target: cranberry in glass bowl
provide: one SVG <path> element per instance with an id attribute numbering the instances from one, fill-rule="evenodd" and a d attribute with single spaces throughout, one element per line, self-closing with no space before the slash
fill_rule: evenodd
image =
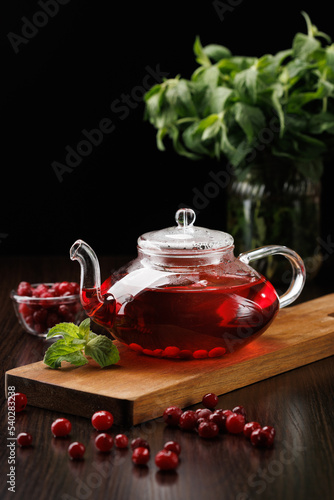
<path id="1" fill-rule="evenodd" d="M 81 306 L 79 292 L 79 284 L 67 281 L 52 283 L 41 283 L 31 284 L 25 281 L 21 281 L 16 290 L 11 291 L 10 296 L 13 302 L 15 312 L 20 324 L 26 332 L 39 337 L 46 337 L 48 330 L 60 322 L 70 322 L 78 324 L 84 319 L 85 315 Z"/>

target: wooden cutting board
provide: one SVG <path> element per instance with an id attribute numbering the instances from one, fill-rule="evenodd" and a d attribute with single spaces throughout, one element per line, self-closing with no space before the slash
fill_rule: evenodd
<path id="1" fill-rule="evenodd" d="M 136 353 L 118 343 L 121 358 L 118 364 L 104 369 L 89 365 L 77 368 L 63 362 L 62 369 L 53 370 L 45 366 L 42 361 L 9 370 L 6 374 L 6 387 L 15 386 L 16 391 L 26 393 L 30 405 L 90 418 L 93 413 L 99 409 L 106 409 L 113 413 L 116 424 L 132 426 L 159 417 L 167 406 L 174 404 L 183 408 L 200 402 L 204 393 L 213 392 L 220 395 L 290 370 L 330 356 L 334 354 L 334 293 L 320 298 L 281 310 L 273 324 L 263 335 L 240 351 L 218 359 L 192 360 L 187 361 L 159 359 Z"/>

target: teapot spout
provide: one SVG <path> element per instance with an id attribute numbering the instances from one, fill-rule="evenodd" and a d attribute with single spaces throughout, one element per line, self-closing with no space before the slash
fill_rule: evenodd
<path id="1" fill-rule="evenodd" d="M 94 317 L 94 312 L 103 303 L 103 299 L 101 295 L 101 278 L 99 262 L 95 253 L 91 247 L 86 243 L 79 239 L 72 246 L 70 250 L 70 257 L 72 261 L 77 260 L 79 263 L 81 268 L 80 285 L 80 297 L 82 305 L 89 316 Z"/>

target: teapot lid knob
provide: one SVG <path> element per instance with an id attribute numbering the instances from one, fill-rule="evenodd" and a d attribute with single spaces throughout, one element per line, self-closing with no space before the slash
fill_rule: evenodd
<path id="1" fill-rule="evenodd" d="M 195 221 L 196 217 L 195 211 L 189 208 L 183 208 L 181 209 L 180 209 L 176 212 L 175 219 L 178 225 L 178 229 L 183 229 L 187 228 L 192 227 Z"/>

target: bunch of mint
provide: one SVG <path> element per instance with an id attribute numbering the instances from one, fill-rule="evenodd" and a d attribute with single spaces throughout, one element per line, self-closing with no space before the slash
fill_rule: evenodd
<path id="1" fill-rule="evenodd" d="M 225 46 L 214 44 L 202 46 L 198 36 L 194 42 L 194 52 L 198 66 L 188 80 L 178 75 L 153 86 L 145 95 L 145 117 L 157 130 L 157 148 L 165 150 L 165 139 L 169 137 L 176 153 L 194 160 L 207 157 L 219 159 L 224 156 L 232 166 L 239 169 L 239 174 L 248 169 L 247 158 L 252 152 L 262 134 L 269 137 L 263 154 L 298 162 L 297 167 L 301 174 L 316 180 L 322 175 L 322 163 L 318 160 L 334 157 L 334 45 L 328 35 L 318 30 L 306 13 L 302 12 L 307 24 L 307 33 L 296 33 L 291 47 L 273 54 L 265 54 L 261 57 L 235 56 Z"/>
<path id="2" fill-rule="evenodd" d="M 54 369 L 61 367 L 61 362 L 66 361 L 76 366 L 81 366 L 88 363 L 86 356 L 93 358 L 102 368 L 116 363 L 120 360 L 118 349 L 108 337 L 96 334 L 90 330 L 90 319 L 86 318 L 79 326 L 72 323 L 59 323 L 49 330 L 46 338 L 49 339 L 56 336 L 62 336 L 58 340 L 47 349 L 44 358 L 44 363 Z"/>

